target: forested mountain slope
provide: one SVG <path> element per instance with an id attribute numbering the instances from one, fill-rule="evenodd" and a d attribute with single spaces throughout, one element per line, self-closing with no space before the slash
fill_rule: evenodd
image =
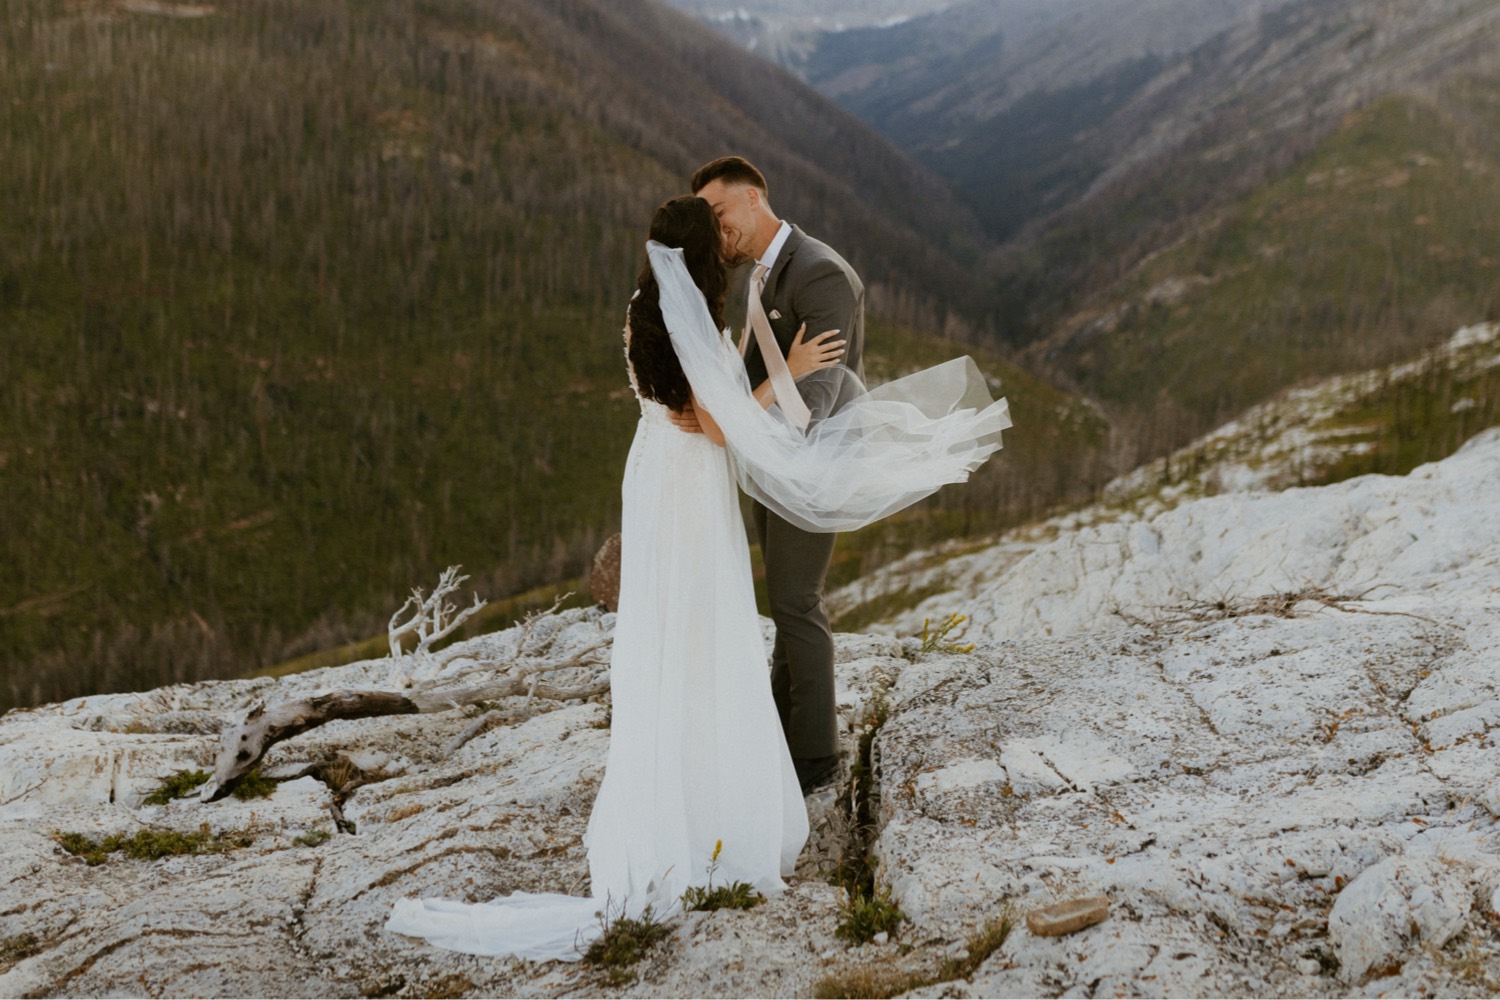
<path id="1" fill-rule="evenodd" d="M 1031 349 L 1034 358 L 1077 379 L 1114 411 L 1143 458 L 1175 446 L 1289 385 L 1313 378 L 1406 359 L 1464 325 L 1500 317 L 1500 163 L 1486 138 L 1500 130 L 1500 79 L 1455 82 L 1433 96 L 1388 95 L 1347 114 L 1331 135 L 1291 167 L 1236 202 L 1205 214 L 1184 236 L 1147 256 L 1089 298 Z"/>
<path id="2" fill-rule="evenodd" d="M 1189 4 L 1168 0 L 976 0 L 893 26 L 824 32 L 806 58 L 788 61 L 798 72 L 954 183 L 997 236 L 1004 237 L 1083 198 L 1095 187 L 1154 157 L 1173 154 L 1208 127 L 1238 155 L 1244 169 L 1264 166 L 1267 133 L 1310 139 L 1336 121 L 1338 114 L 1370 96 L 1446 75 L 1484 57 L 1485 40 L 1495 18 L 1494 0 L 1443 0 L 1422 4 L 1333 0 L 1202 0 Z"/>
<path id="3" fill-rule="evenodd" d="M 689 18 L 655 3 L 593 0 L 362 4 L 349 0 L 241 0 L 209 5 L 12 0 L 0 15 L 0 477 L 4 522 L 0 543 L 0 706 L 241 670 L 379 631 L 404 590 L 462 562 L 489 597 L 575 575 L 618 519 L 618 478 L 636 413 L 624 383 L 619 331 L 650 213 L 705 158 L 738 149 L 768 169 L 779 211 L 842 247 L 867 276 L 877 323 L 904 320 L 919 344 L 929 331 L 966 328 L 978 311 L 972 264 L 982 242 L 973 219 L 935 180 L 842 110 Z M 1017 410 L 1068 408 L 1063 396 L 990 358 Z M 1006 461 L 1056 464 L 1056 442 L 1020 443 Z M 1032 489 L 989 506 L 1046 502 Z"/>

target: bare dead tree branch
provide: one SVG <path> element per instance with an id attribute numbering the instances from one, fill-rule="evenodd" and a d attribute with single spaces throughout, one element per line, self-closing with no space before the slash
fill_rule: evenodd
<path id="1" fill-rule="evenodd" d="M 243 724 L 223 733 L 213 781 L 205 784 L 199 797 L 206 801 L 214 801 L 229 793 L 237 781 L 256 766 L 270 746 L 335 719 L 365 718 L 401 714 L 412 714 L 421 710 L 410 700 L 398 694 L 376 691 L 335 692 L 310 698 L 257 706 L 247 716 Z"/>
<path id="2" fill-rule="evenodd" d="M 531 615 L 522 623 L 518 642 L 509 659 L 479 663 L 468 672 L 487 670 L 505 671 L 501 677 L 465 687 L 444 687 L 453 681 L 430 681 L 409 691 L 341 691 L 259 705 L 240 724 L 223 732 L 213 780 L 205 785 L 199 796 L 207 802 L 224 797 L 245 774 L 254 769 L 273 745 L 336 719 L 370 718 L 390 715 L 436 713 L 523 695 L 529 696 L 527 705 L 505 715 L 504 721 L 513 722 L 537 713 L 532 701 L 563 702 L 599 696 L 609 691 L 608 673 L 568 686 L 540 682 L 543 674 L 605 663 L 601 653 L 609 647 L 613 637 L 603 636 L 588 645 L 548 658 L 527 654 L 528 644 L 540 653 L 551 649 L 555 636 L 533 643 L 536 626 L 543 615 Z M 451 753 L 501 718 L 491 711 L 449 744 L 446 752 Z"/>
<path id="3" fill-rule="evenodd" d="M 431 651 L 433 645 L 453 632 L 488 603 L 475 594 L 472 605 L 461 611 L 447 599 L 470 577 L 457 575 L 461 566 L 449 566 L 443 572 L 431 595 L 426 597 L 421 587 L 413 588 L 411 595 L 392 616 L 388 624 L 388 639 L 391 659 L 416 664 L 415 674 L 428 678 L 454 657 L 437 663 L 432 660 Z M 393 678 L 394 687 L 404 687 L 408 682 L 407 670 L 398 668 Z M 401 639 L 408 635 L 415 635 L 418 641 L 409 655 L 402 650 Z M 409 609 L 410 616 L 405 622 L 397 622 Z"/>

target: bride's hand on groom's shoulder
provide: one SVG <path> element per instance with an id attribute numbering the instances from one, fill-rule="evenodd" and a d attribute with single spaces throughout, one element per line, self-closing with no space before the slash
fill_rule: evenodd
<path id="1" fill-rule="evenodd" d="M 831 340 L 841 332 L 835 328 L 805 340 L 807 325 L 803 322 L 787 354 L 788 367 L 794 379 L 809 372 L 837 365 L 843 357 L 846 340 Z"/>
<path id="2" fill-rule="evenodd" d="M 688 403 L 682 410 L 669 410 L 669 415 L 672 422 L 678 429 L 686 433 L 703 433 L 703 429 L 700 423 L 696 412 L 692 404 Z"/>

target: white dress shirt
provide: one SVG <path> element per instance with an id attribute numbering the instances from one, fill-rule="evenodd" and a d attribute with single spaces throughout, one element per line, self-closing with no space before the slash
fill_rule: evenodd
<path id="1" fill-rule="evenodd" d="M 779 254 L 792 232 L 792 226 L 783 220 L 777 233 L 762 256 L 756 262 L 767 268 L 767 275 L 773 269 Z"/>
<path id="2" fill-rule="evenodd" d="M 758 283 L 754 275 L 760 273 L 768 276 L 785 244 L 792 232 L 792 226 L 782 219 L 778 231 L 762 256 L 756 260 L 756 267 L 753 272 L 747 295 L 747 313 L 742 322 L 739 347 L 741 357 L 745 356 L 749 343 L 753 336 L 748 308 L 750 298 L 755 298 L 763 286 Z M 759 271 L 763 266 L 764 272 Z"/>

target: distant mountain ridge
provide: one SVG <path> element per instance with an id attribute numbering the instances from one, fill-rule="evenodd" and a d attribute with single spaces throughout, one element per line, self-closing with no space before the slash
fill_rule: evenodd
<path id="1" fill-rule="evenodd" d="M 1257 118 L 1257 130 L 1318 127 L 1359 100 L 1452 70 L 1465 32 L 1487 30 L 1495 15 L 1491 0 L 1442 0 L 1418 5 L 1347 0 L 1199 0 L 1187 4 L 1169 0 L 978 0 L 894 26 L 826 33 L 796 68 L 819 89 L 840 101 L 955 184 L 1002 239 L 1132 169 L 1190 139 L 1195 130 Z"/>
<path id="2" fill-rule="evenodd" d="M 1010 258 L 1037 257 L 1050 305 L 1027 304 L 1026 317 L 1000 319 L 1020 341 L 1035 335 L 1060 316 L 1056 301 L 1070 299 L 1082 284 L 1094 288 L 1192 226 L 1202 211 L 1233 201 L 1306 154 L 1333 131 L 1347 112 L 1387 93 L 1432 94 L 1468 75 L 1500 72 L 1500 4 L 1492 0 L 1439 0 L 1418 4 L 1373 0 L 1200 0 L 974 0 L 890 26 L 823 32 L 808 53 L 784 62 L 947 179 L 983 219 L 992 237 L 1014 244 Z M 1002 283 L 1024 282 L 1012 260 L 1001 262 Z M 1066 251 L 1055 251 L 1059 233 L 1084 232 L 1082 248 L 1068 237 Z M 1124 235 L 1110 215 L 1134 220 Z"/>

